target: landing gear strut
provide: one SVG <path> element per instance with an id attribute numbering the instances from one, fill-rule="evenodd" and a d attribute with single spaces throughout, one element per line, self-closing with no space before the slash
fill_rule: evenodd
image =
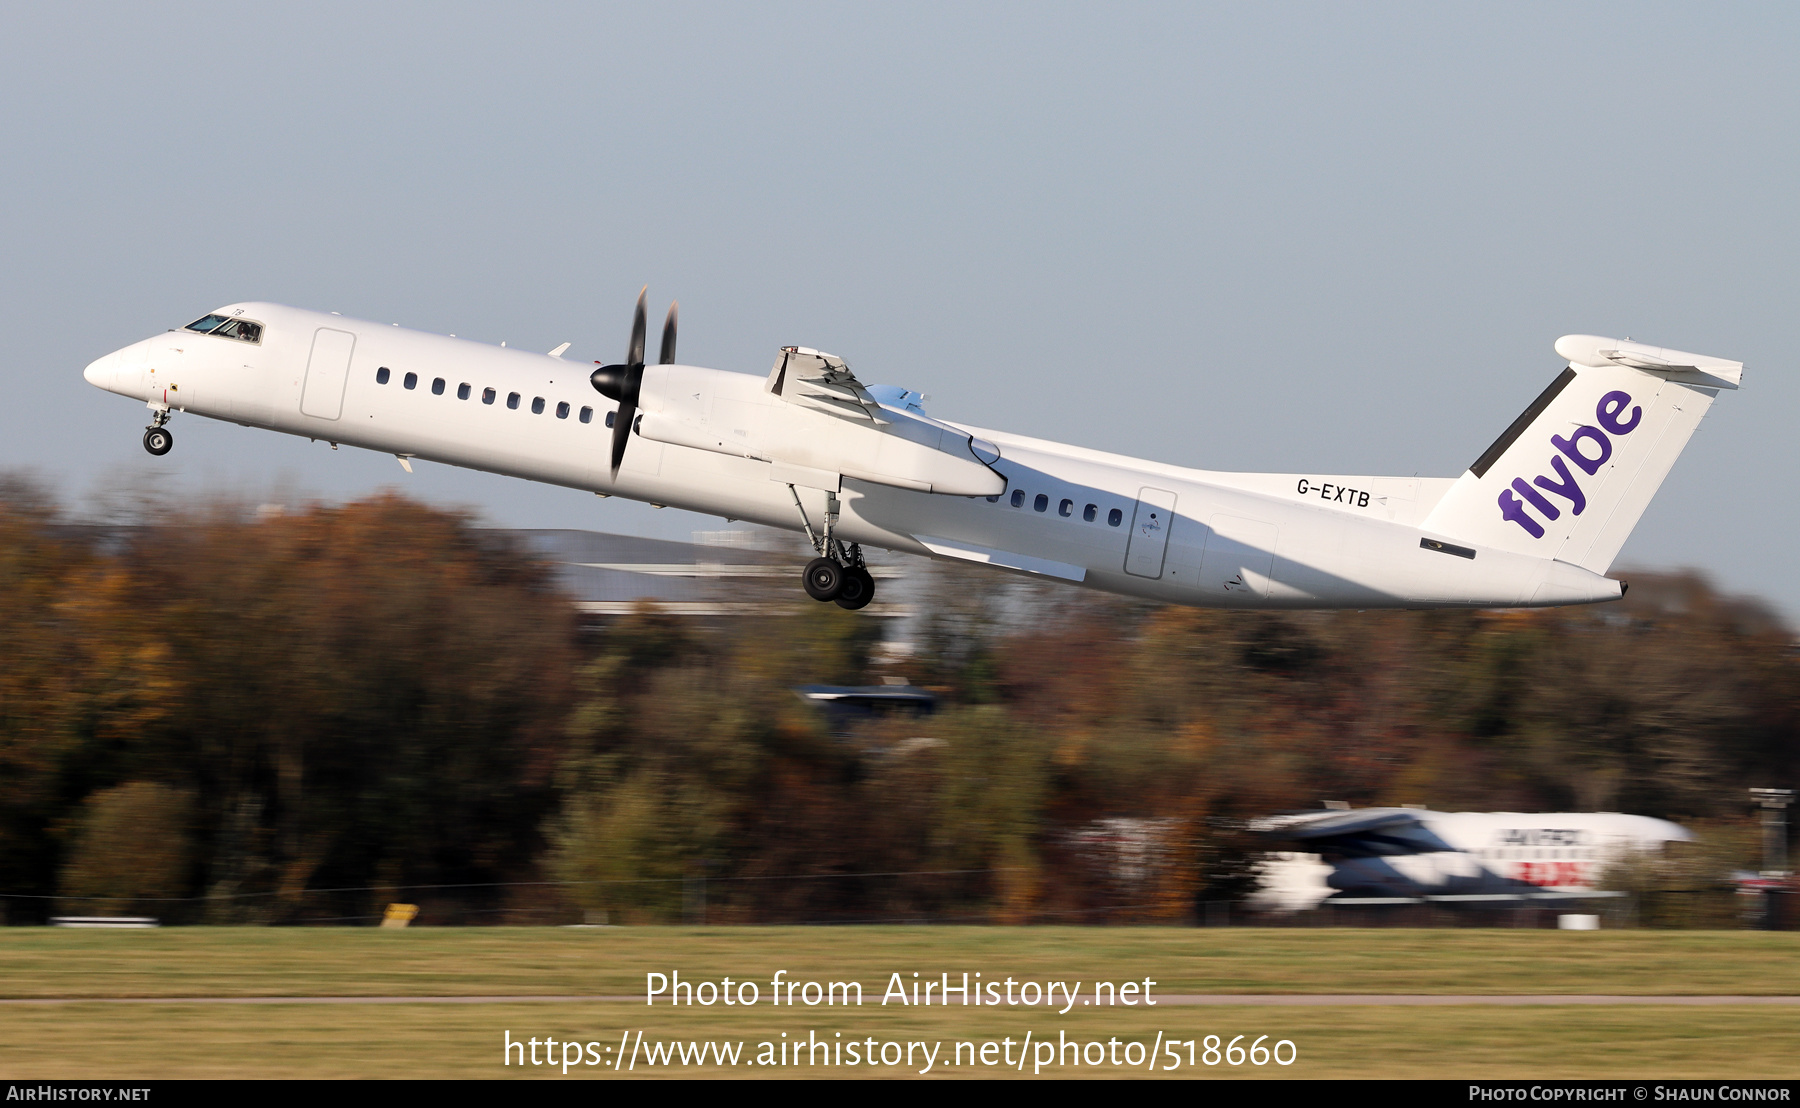
<path id="1" fill-rule="evenodd" d="M 168 409 L 153 410 L 152 423 L 147 429 L 143 437 L 143 445 L 147 452 L 154 456 L 165 456 L 173 447 L 173 435 L 165 426 L 170 416 Z"/>
<path id="2" fill-rule="evenodd" d="M 815 533 L 795 487 L 791 483 L 789 487 L 807 535 L 818 555 L 803 570 L 803 585 L 808 595 L 821 602 L 833 602 L 848 610 L 858 610 L 867 606 L 874 598 L 874 581 L 865 564 L 860 545 L 855 543 L 845 544 L 831 536 L 838 516 L 838 501 L 835 494 L 827 492 L 827 505 L 823 533 Z"/>

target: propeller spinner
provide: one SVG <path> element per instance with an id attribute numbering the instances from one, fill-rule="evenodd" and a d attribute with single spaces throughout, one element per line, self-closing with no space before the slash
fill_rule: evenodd
<path id="1" fill-rule="evenodd" d="M 591 374 L 590 381 L 596 390 L 619 405 L 614 421 L 611 448 L 611 473 L 616 479 L 636 416 L 643 375 L 646 331 L 645 286 L 637 300 L 626 361 L 621 364 L 602 365 Z M 678 305 L 672 303 L 664 324 L 659 364 L 673 364 L 675 358 Z"/>

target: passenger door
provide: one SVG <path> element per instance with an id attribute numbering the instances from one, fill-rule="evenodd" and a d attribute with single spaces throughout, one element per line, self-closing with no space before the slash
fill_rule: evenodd
<path id="1" fill-rule="evenodd" d="M 1154 579 L 1162 577 L 1168 539 L 1173 520 L 1177 494 L 1145 486 L 1140 492 L 1134 514 L 1125 561 L 1125 572 L 1132 575 Z"/>
<path id="2" fill-rule="evenodd" d="M 300 406 L 302 414 L 335 421 L 340 417 L 349 366 L 356 339 L 352 333 L 328 328 L 321 328 L 316 331 L 310 354 Z"/>

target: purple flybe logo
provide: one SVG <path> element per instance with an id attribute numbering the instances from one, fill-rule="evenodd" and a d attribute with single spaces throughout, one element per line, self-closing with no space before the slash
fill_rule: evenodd
<path id="1" fill-rule="evenodd" d="M 1611 459 L 1615 447 L 1610 436 L 1625 436 L 1641 425 L 1642 407 L 1634 406 L 1630 394 L 1616 389 L 1605 394 L 1597 404 L 1595 417 L 1599 427 L 1583 425 L 1567 437 L 1552 435 L 1550 442 L 1558 452 L 1549 457 L 1554 476 L 1537 475 L 1531 483 L 1517 477 L 1499 494 L 1498 503 L 1503 518 L 1515 522 L 1534 538 L 1541 538 L 1546 530 L 1531 510 L 1550 522 L 1558 519 L 1563 511 L 1545 492 L 1567 503 L 1571 515 L 1580 516 L 1588 504 L 1575 470 L 1592 477 Z"/>

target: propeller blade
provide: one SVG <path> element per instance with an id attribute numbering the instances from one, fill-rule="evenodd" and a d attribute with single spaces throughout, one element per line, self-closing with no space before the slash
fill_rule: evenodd
<path id="1" fill-rule="evenodd" d="M 645 305 L 647 286 L 640 293 L 635 307 L 632 331 L 625 363 L 599 366 L 590 376 L 590 383 L 602 395 L 618 403 L 612 429 L 611 454 L 611 473 L 615 479 L 620 468 L 636 416 L 644 369 L 644 354 L 647 325 Z M 662 364 L 672 363 L 675 345 L 676 310 L 673 304 L 664 328 L 662 344 Z"/>
<path id="2" fill-rule="evenodd" d="M 636 412 L 635 404 L 626 403 L 621 405 L 616 414 L 613 430 L 611 449 L 611 474 L 615 479 L 620 468 Z"/>
<path id="3" fill-rule="evenodd" d="M 644 360 L 646 325 L 645 298 L 647 291 L 647 285 L 640 293 L 635 310 L 630 344 L 626 361 L 627 365 L 642 365 Z"/>
<path id="4" fill-rule="evenodd" d="M 678 316 L 678 302 L 672 302 L 664 324 L 662 336 L 659 363 L 667 365 L 675 363 L 676 339 Z"/>

